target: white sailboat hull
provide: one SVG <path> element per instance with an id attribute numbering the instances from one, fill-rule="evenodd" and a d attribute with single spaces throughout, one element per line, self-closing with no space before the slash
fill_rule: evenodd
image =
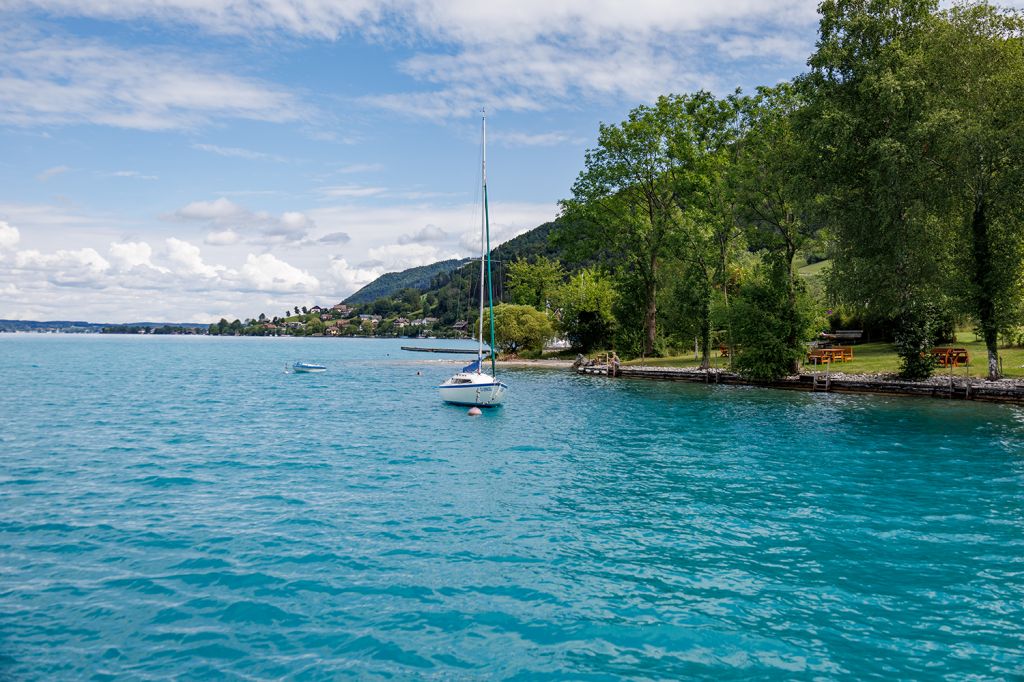
<path id="1" fill-rule="evenodd" d="M 446 403 L 458 405 L 484 407 L 493 407 L 501 404 L 508 390 L 508 386 L 486 374 L 474 374 L 461 373 L 455 375 L 437 388 L 441 398 Z"/>

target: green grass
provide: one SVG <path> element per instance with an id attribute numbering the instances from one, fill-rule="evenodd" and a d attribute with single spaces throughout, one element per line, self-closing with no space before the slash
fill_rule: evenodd
<path id="1" fill-rule="evenodd" d="M 825 260 L 798 268 L 798 274 L 809 277 L 820 275 L 824 269 L 828 267 L 831 261 Z"/>
<path id="2" fill-rule="evenodd" d="M 898 371 L 899 362 L 893 345 L 886 343 L 866 343 L 853 346 L 855 360 L 842 363 L 836 363 L 831 366 L 832 371 L 848 373 L 894 373 Z M 954 376 L 984 376 L 987 372 L 987 353 L 983 342 L 970 332 L 959 332 L 956 346 L 967 348 L 970 359 L 970 365 L 951 369 Z M 1024 348 L 1000 348 L 1005 377 L 1024 377 Z M 625 361 L 623 365 L 638 365 L 676 367 L 697 367 L 700 360 L 695 360 L 693 353 L 680 356 Z M 712 355 L 712 367 L 728 367 L 728 358 L 721 358 L 716 350 Z M 936 368 L 936 374 L 947 375 L 951 371 L 947 368 Z M 809 371 L 819 367 L 814 365 L 805 365 L 805 370 Z"/>

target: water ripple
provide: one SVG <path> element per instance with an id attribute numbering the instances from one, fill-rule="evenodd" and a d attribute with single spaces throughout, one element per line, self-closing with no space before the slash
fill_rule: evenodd
<path id="1" fill-rule="evenodd" d="M 1010 679 L 1024 673 L 1024 410 L 995 406 L 607 380 L 535 369 L 514 370 L 511 403 L 475 419 L 437 403 L 432 387 L 452 369 L 449 363 L 400 356 L 399 342 L 271 339 L 0 336 L 0 566 L 0 679 L 421 679 L 568 679 L 675 678 L 790 679 Z M 324 376 L 287 375 L 279 368 L 298 357 L 317 358 L 330 368 Z"/>

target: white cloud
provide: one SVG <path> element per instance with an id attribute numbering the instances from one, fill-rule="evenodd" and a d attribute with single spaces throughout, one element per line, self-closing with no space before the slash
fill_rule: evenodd
<path id="1" fill-rule="evenodd" d="M 57 286 L 72 287 L 103 288 L 104 284 L 103 274 L 110 269 L 110 263 L 91 247 L 74 250 L 59 250 L 53 253 L 43 253 L 37 250 L 24 250 L 16 253 L 14 264 L 16 269 L 38 273 L 47 281 Z"/>
<path id="2" fill-rule="evenodd" d="M 40 182 L 45 182 L 57 176 L 65 173 L 69 171 L 71 168 L 65 165 L 59 165 L 61 166 L 52 167 L 45 170 L 38 174 L 36 177 Z"/>
<path id="3" fill-rule="evenodd" d="M 346 259 L 339 257 L 331 260 L 329 270 L 331 277 L 338 288 L 336 293 L 340 296 L 344 297 L 356 291 L 385 273 L 385 269 L 379 266 L 375 267 L 354 267 L 349 265 Z"/>
<path id="4" fill-rule="evenodd" d="M 193 149 L 204 151 L 226 157 L 230 157 L 241 158 L 249 160 L 267 160 L 286 163 L 287 159 L 276 155 L 234 147 L 226 147 L 210 144 L 203 144 L 197 143 L 192 145 Z"/>
<path id="5" fill-rule="evenodd" d="M 184 220 L 201 220 L 220 221 L 244 215 L 245 209 L 224 197 L 211 201 L 199 201 L 190 203 L 176 211 L 172 216 Z"/>
<path id="6" fill-rule="evenodd" d="M 241 241 L 241 235 L 237 232 L 231 229 L 209 232 L 204 239 L 205 244 L 218 246 L 226 246 L 235 244 Z"/>
<path id="7" fill-rule="evenodd" d="M 243 280 L 259 291 L 283 292 L 316 292 L 319 288 L 319 282 L 316 277 L 279 259 L 272 254 L 265 254 L 259 255 L 249 254 L 239 273 Z"/>
<path id="8" fill-rule="evenodd" d="M 110 174 L 112 177 L 127 178 L 131 178 L 141 180 L 154 181 L 159 179 L 159 177 L 154 175 L 147 175 L 135 170 L 122 170 L 120 171 L 116 171 Z"/>
<path id="9" fill-rule="evenodd" d="M 172 237 L 165 240 L 167 258 L 179 267 L 179 273 L 184 274 L 197 275 L 208 278 L 216 277 L 225 268 L 212 266 L 205 263 L 202 258 L 200 248 L 186 241 Z"/>
<path id="10" fill-rule="evenodd" d="M 463 231 L 479 235 L 479 206 L 472 204 L 437 205 L 426 203 L 400 205 L 366 206 L 345 204 L 310 210 L 309 215 L 319 225 L 342 229 L 351 234 L 355 243 L 371 242 L 377 245 L 398 242 L 403 235 L 410 235 L 431 225 L 446 226 L 446 232 L 456 241 Z M 549 221 L 558 214 L 555 204 L 498 202 L 491 204 L 492 245 L 497 245 L 499 239 L 505 239 Z M 472 253 L 479 249 L 479 237 L 473 246 L 465 249 L 465 253 Z"/>
<path id="11" fill-rule="evenodd" d="M 147 267 L 162 272 L 169 272 L 164 268 L 156 266 L 152 263 L 152 248 L 147 242 L 115 242 L 110 244 L 109 253 L 112 259 L 122 268 L 128 270 L 139 267 Z"/>
<path id="12" fill-rule="evenodd" d="M 249 233 L 247 241 L 262 244 L 302 243 L 307 240 L 309 231 L 317 225 L 307 214 L 296 211 L 287 211 L 277 215 L 264 211 L 252 211 L 224 197 L 215 200 L 191 202 L 164 218 L 172 220 L 205 222 L 222 228 L 208 234 L 205 241 L 210 244 L 224 245 L 238 241 Z"/>
<path id="13" fill-rule="evenodd" d="M 195 64 L 188 57 L 141 48 L 129 51 L 98 41 L 0 32 L 0 48 L 5 56 L 0 62 L 0 122 L 17 126 L 63 125 L 84 123 L 145 130 L 165 130 L 189 128 L 204 125 L 216 118 L 235 118 L 276 122 L 297 121 L 307 113 L 293 95 L 280 87 Z"/>
<path id="14" fill-rule="evenodd" d="M 325 187 L 319 191 L 325 196 L 333 198 L 358 198 L 379 195 L 385 192 L 386 188 L 354 185 L 340 185 L 342 186 Z"/>
<path id="15" fill-rule="evenodd" d="M 462 257 L 458 252 L 445 252 L 433 245 L 409 243 L 410 244 L 391 244 L 373 248 L 368 251 L 368 257 L 373 260 L 381 262 L 386 272 L 398 271 L 412 267 L 427 265 L 438 261 Z"/>
<path id="16" fill-rule="evenodd" d="M 490 135 L 490 139 L 500 145 L 508 147 L 554 146 L 567 143 L 582 144 L 582 139 L 562 132 L 530 133 L 518 131 L 505 131 Z"/>
<path id="17" fill-rule="evenodd" d="M 404 234 L 399 237 L 398 242 L 401 245 L 413 243 L 432 242 L 437 242 L 444 241 L 449 238 L 449 234 L 438 226 L 431 224 L 425 226 L 417 232 L 410 234 Z"/>
<path id="18" fill-rule="evenodd" d="M 16 227 L 12 226 L 5 221 L 0 220 L 0 249 L 10 249 L 17 245 L 20 240 L 20 232 Z"/>

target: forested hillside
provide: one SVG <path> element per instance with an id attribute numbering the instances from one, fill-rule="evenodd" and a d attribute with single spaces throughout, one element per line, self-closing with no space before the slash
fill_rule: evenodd
<path id="1" fill-rule="evenodd" d="M 458 268 L 467 263 L 469 259 L 451 259 L 423 266 L 416 267 L 397 272 L 387 273 L 368 284 L 344 300 L 345 304 L 352 304 L 369 303 L 381 297 L 393 296 L 404 288 L 426 289 L 437 275 L 449 272 Z"/>

